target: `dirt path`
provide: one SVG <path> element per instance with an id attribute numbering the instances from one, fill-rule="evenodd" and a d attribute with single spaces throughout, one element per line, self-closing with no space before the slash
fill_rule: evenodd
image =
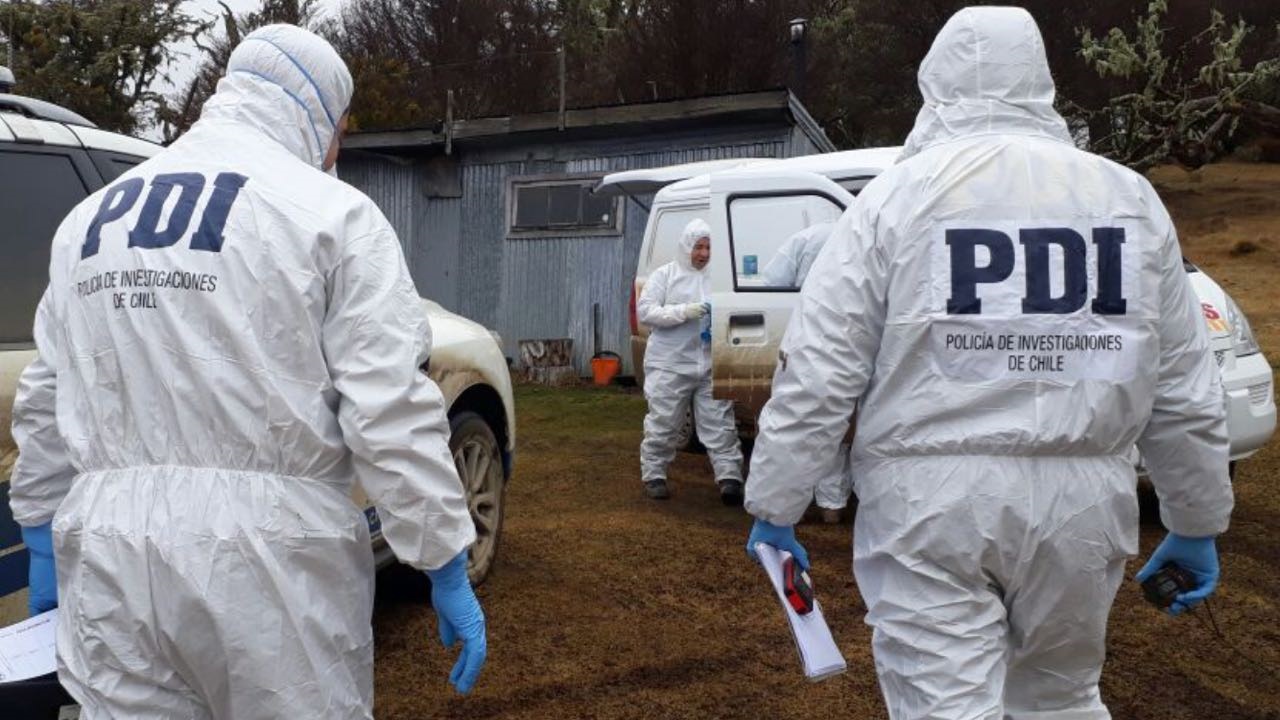
<path id="1" fill-rule="evenodd" d="M 423 581 L 403 572 L 381 578 L 377 614 L 376 714 L 380 719 L 411 718 L 798 718 L 884 718 L 861 602 L 851 577 L 850 526 L 806 524 L 799 531 L 815 562 L 814 579 L 850 668 L 848 675 L 815 686 L 802 681 L 789 634 L 760 572 L 742 552 L 750 520 L 742 511 L 721 507 L 703 456 L 680 455 L 671 474 L 675 498 L 664 504 L 644 499 L 638 479 L 637 454 L 644 399 L 620 390 L 550 390 L 522 386 L 517 400 L 521 436 L 516 476 L 508 494 L 508 516 L 496 571 L 481 592 L 490 623 L 490 660 L 478 689 L 466 700 L 447 696 L 445 681 L 451 660 L 439 647 Z M 1225 577 L 1215 604 L 1216 619 L 1241 652 L 1225 645 L 1192 618 L 1169 619 L 1146 606 L 1135 583 L 1122 588 L 1111 618 L 1108 657 L 1103 676 L 1103 693 L 1116 719 L 1280 719 L 1280 445 L 1274 444 L 1239 470 L 1234 527 L 1220 542 Z M 1177 171 L 1160 171 L 1155 178 L 1172 203 L 1187 254 L 1227 287 L 1244 307 L 1274 364 L 1280 356 L 1280 166 L 1228 166 L 1203 170 L 1198 180 Z M 1164 534 L 1157 523 L 1147 523 L 1142 532 L 1144 556 Z M 1243 238 L 1260 248 L 1244 255 L 1229 252 Z"/>

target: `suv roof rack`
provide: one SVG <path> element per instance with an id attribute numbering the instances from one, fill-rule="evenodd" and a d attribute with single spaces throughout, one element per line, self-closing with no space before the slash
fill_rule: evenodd
<path id="1" fill-rule="evenodd" d="M 30 118 L 57 122 L 93 128 L 97 127 L 93 122 L 74 112 L 49 102 L 17 95 L 7 94 L 0 94 L 0 112 L 15 112 Z"/>

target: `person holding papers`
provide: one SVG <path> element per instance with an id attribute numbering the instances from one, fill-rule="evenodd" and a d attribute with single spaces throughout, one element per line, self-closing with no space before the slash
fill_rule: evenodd
<path id="1" fill-rule="evenodd" d="M 877 669 L 890 718 L 1109 718 L 1098 691 L 1108 611 L 1138 542 L 1137 478 L 1128 454 L 1136 442 L 1155 485 L 1170 534 L 1140 578 L 1171 561 L 1192 573 L 1197 587 L 1179 595 L 1176 609 L 1194 605 L 1213 592 L 1219 571 L 1213 537 L 1226 530 L 1232 505 L 1222 389 L 1170 218 L 1147 180 L 1124 167 L 1075 149 L 1065 123 L 1053 108 L 1054 89 L 1038 28 L 1024 9 L 987 7 L 962 9 L 942 29 L 918 73 L 925 102 L 899 162 L 870 183 L 836 225 L 805 283 L 783 343 L 771 399 L 763 411 L 746 489 L 745 508 L 756 518 L 747 549 L 762 541 L 809 561 L 793 530 L 832 460 L 856 403 L 858 427 L 852 451 L 855 491 L 860 500 L 854 535 L 854 571 L 868 610 Z"/>

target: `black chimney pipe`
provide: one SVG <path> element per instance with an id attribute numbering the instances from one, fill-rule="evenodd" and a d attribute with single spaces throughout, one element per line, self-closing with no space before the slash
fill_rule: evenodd
<path id="1" fill-rule="evenodd" d="M 807 59 L 806 55 L 808 19 L 798 17 L 789 22 L 791 57 L 791 76 L 789 85 L 792 93 L 798 98 L 803 99 L 805 94 Z"/>

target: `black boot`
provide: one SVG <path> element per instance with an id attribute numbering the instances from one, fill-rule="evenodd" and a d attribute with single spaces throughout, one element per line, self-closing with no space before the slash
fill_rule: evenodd
<path id="1" fill-rule="evenodd" d="M 727 506 L 742 506 L 744 499 L 743 483 L 735 479 L 726 479 L 718 482 L 722 503 Z"/>
<path id="2" fill-rule="evenodd" d="M 670 498 L 670 493 L 665 479 L 657 479 L 644 482 L 646 492 L 649 498 L 657 500 L 664 500 Z"/>

